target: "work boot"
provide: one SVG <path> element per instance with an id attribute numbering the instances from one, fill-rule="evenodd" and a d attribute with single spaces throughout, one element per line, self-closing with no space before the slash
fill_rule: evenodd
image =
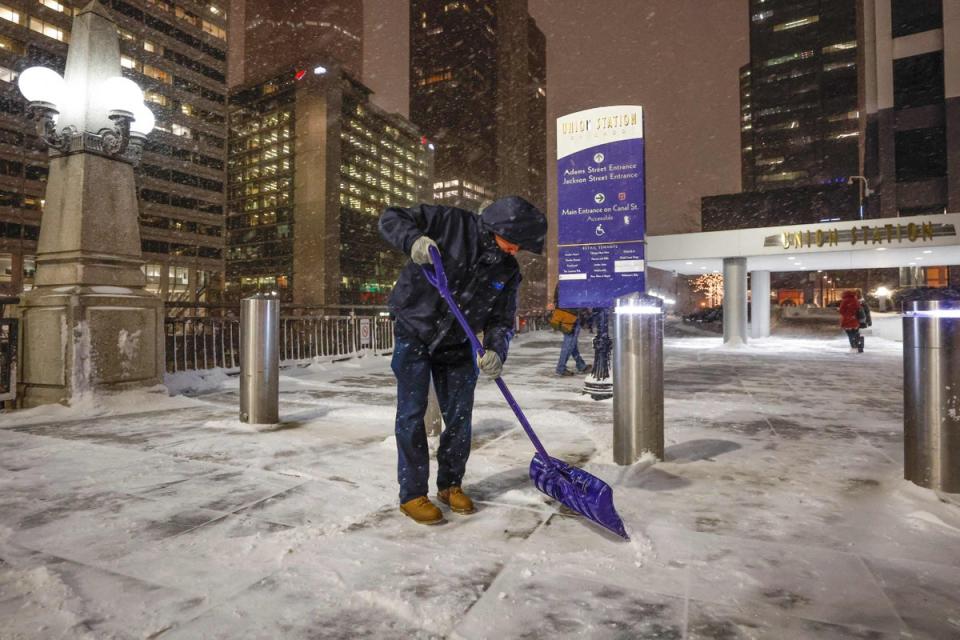
<path id="1" fill-rule="evenodd" d="M 592 373 L 593 369 L 593 365 L 591 364 L 587 364 L 584 368 L 578 371 L 578 373 L 583 374 L 588 374 Z"/>
<path id="2" fill-rule="evenodd" d="M 860 353 L 864 353 L 865 339 L 862 335 L 859 339 L 858 346 L 858 352 Z"/>
<path id="3" fill-rule="evenodd" d="M 403 513 L 419 524 L 429 525 L 436 524 L 443 522 L 444 518 L 442 512 L 425 496 L 421 496 L 401 504 L 400 509 Z"/>
<path id="4" fill-rule="evenodd" d="M 450 506 L 451 510 L 460 514 L 469 514 L 474 512 L 475 508 L 472 501 L 462 490 L 460 486 L 453 486 L 438 492 L 438 499 L 442 502 Z"/>
<path id="5" fill-rule="evenodd" d="M 575 376 L 574 372 L 573 372 L 568 369 L 564 369 L 564 370 L 560 372 L 556 372 L 555 376 L 562 377 L 566 377 Z"/>

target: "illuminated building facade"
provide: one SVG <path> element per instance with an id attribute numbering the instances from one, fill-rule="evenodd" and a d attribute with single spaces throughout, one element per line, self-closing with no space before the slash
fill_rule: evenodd
<path id="1" fill-rule="evenodd" d="M 221 2 L 185 0 L 102 0 L 119 28 L 122 71 L 144 89 L 147 103 L 157 117 L 157 126 L 146 144 L 137 179 L 140 201 L 141 238 L 148 288 L 173 301 L 203 302 L 216 300 L 222 288 L 226 162 L 226 12 Z M 90 0 L 0 0 L 0 294 L 14 295 L 31 288 L 48 165 L 46 148 L 35 135 L 34 124 L 25 118 L 25 103 L 16 87 L 17 73 L 31 66 L 44 65 L 63 73 L 74 10 L 84 7 Z"/>
<path id="2" fill-rule="evenodd" d="M 335 64 L 279 73 L 269 80 L 240 87 L 231 94 L 228 215 L 228 293 L 232 298 L 263 290 L 276 290 L 286 303 L 315 306 L 383 304 L 407 258 L 382 241 L 377 226 L 381 212 L 388 206 L 405 206 L 431 201 L 433 147 L 410 122 L 395 114 L 387 114 L 370 102 L 370 91 Z"/>

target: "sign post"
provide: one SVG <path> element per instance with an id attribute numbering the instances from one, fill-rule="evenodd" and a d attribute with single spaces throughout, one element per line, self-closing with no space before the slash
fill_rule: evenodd
<path id="1" fill-rule="evenodd" d="M 611 106 L 586 110 L 557 118 L 557 155 L 559 262 L 559 307 L 564 308 L 590 308 L 600 311 L 599 331 L 594 341 L 595 351 L 594 371 L 585 384 L 585 391 L 596 399 L 612 397 L 613 389 L 609 374 L 610 340 L 607 331 L 606 313 L 617 297 L 645 291 L 645 261 L 644 242 L 646 222 L 643 108 L 639 106 Z"/>
<path id="2" fill-rule="evenodd" d="M 371 345 L 371 322 L 370 318 L 361 318 L 359 322 L 360 348 L 369 348 Z"/>

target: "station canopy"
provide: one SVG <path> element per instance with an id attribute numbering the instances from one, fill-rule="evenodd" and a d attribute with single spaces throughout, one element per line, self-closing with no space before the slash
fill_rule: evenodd
<path id="1" fill-rule="evenodd" d="M 646 259 L 648 267 L 689 275 L 723 271 L 723 258 L 746 257 L 748 271 L 766 271 L 777 272 L 892 268 L 912 266 L 937 266 L 960 265 L 960 213 L 941 214 L 835 222 L 655 236 L 647 236 Z"/>

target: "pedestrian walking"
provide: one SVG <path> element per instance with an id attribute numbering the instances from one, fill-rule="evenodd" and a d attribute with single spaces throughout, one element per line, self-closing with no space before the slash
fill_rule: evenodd
<path id="1" fill-rule="evenodd" d="M 578 343 L 579 334 L 585 317 L 584 312 L 590 314 L 589 310 L 575 309 L 563 309 L 559 307 L 559 283 L 554 292 L 554 311 L 551 324 L 563 334 L 563 338 L 559 357 L 555 372 L 557 376 L 565 377 L 577 375 L 567 368 L 567 362 L 572 356 L 578 373 L 585 374 L 592 372 L 592 365 L 586 363 L 579 352 Z"/>
<path id="2" fill-rule="evenodd" d="M 862 353 L 864 349 L 864 338 L 860 334 L 861 326 L 866 327 L 864 318 L 865 313 L 859 297 L 855 291 L 850 290 L 843 292 L 839 312 L 841 315 L 841 326 L 846 333 L 850 344 L 851 353 L 856 352 Z"/>
<path id="3" fill-rule="evenodd" d="M 397 379 L 397 408 L 395 428 L 397 445 L 400 510 L 419 524 L 435 524 L 444 520 L 442 512 L 427 497 L 429 482 L 429 456 L 424 421 L 431 374 L 446 428 L 439 438 L 437 498 L 457 513 L 472 513 L 475 505 L 461 487 L 471 446 L 471 428 L 474 392 L 479 370 L 493 378 L 500 376 L 513 333 L 521 275 L 515 255 L 519 250 L 542 254 L 547 227 L 546 219 L 538 209 L 520 197 L 506 197 L 491 203 L 481 215 L 459 208 L 424 204 L 411 208 L 386 208 L 378 224 L 383 239 L 412 258 L 402 272 L 388 301 L 395 324 L 395 343 L 391 367 Z M 438 248 L 452 293 L 474 332 L 483 332 L 484 357 L 476 358 L 466 334 L 435 288 L 427 280 L 421 268 L 431 263 L 430 247 Z"/>

